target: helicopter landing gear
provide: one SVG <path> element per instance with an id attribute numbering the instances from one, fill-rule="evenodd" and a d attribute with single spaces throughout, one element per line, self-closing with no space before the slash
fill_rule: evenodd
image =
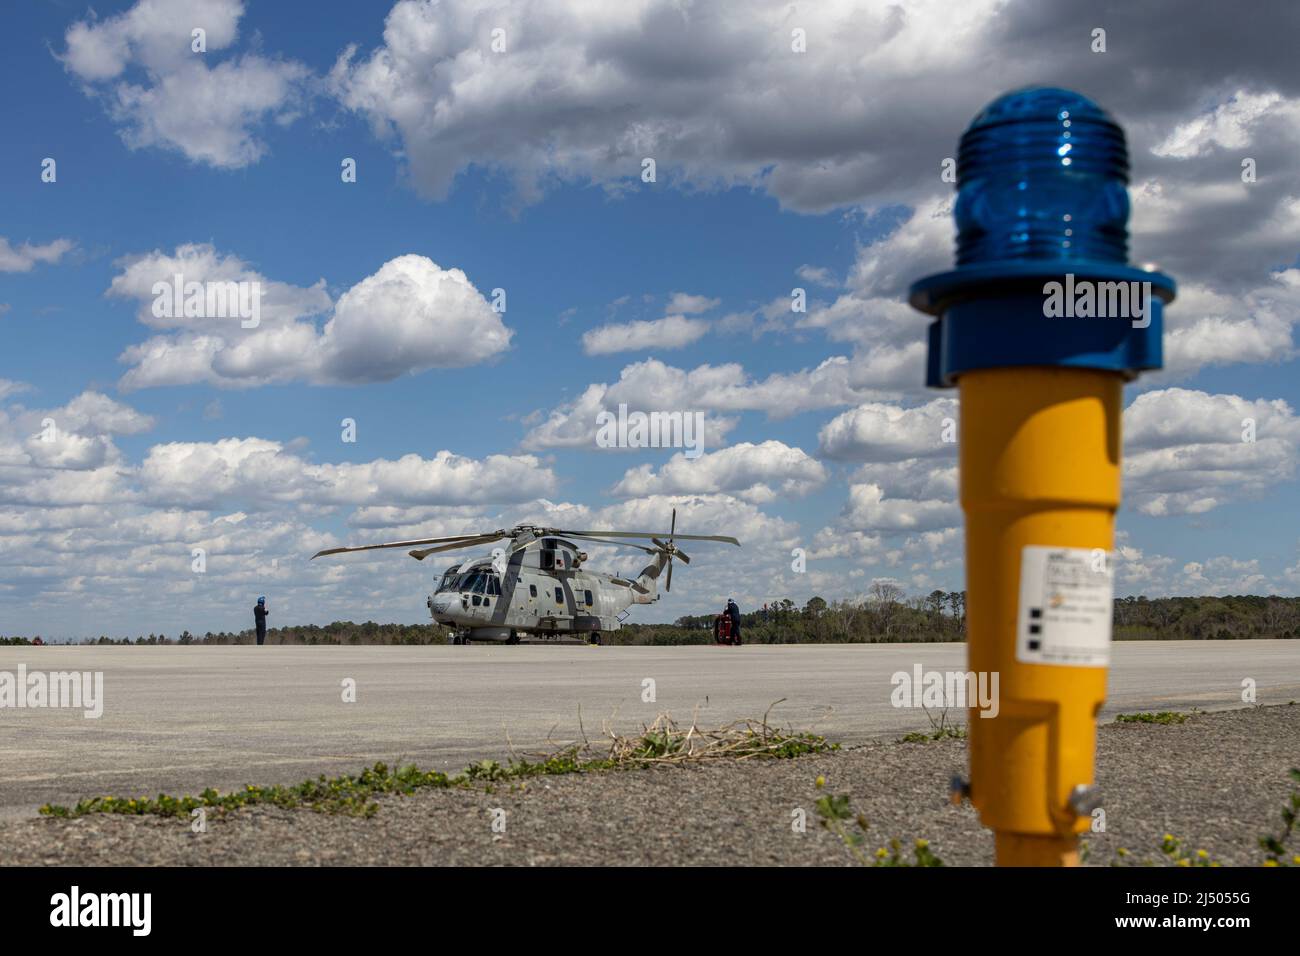
<path id="1" fill-rule="evenodd" d="M 593 646 L 599 646 L 602 642 L 601 634 L 598 632 L 592 632 L 588 639 L 588 643 Z"/>
<path id="2" fill-rule="evenodd" d="M 506 642 L 509 645 L 516 645 L 520 644 L 520 638 L 517 631 L 512 630 Z"/>
<path id="3" fill-rule="evenodd" d="M 470 640 L 468 635 L 463 635 L 458 633 L 453 635 L 453 645 L 470 645 Z"/>

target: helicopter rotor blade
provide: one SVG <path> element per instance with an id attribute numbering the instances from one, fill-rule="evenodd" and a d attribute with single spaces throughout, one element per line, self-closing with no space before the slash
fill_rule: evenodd
<path id="1" fill-rule="evenodd" d="M 570 533 L 569 536 L 574 537 L 578 537 L 614 546 L 634 548 L 650 554 L 657 553 L 656 549 L 633 543 L 627 542 L 608 540 L 593 537 L 583 534 Z"/>
<path id="2" fill-rule="evenodd" d="M 669 555 L 667 573 L 667 578 L 665 586 L 665 591 L 670 593 L 671 589 L 672 573 L 673 565 L 671 552 Z"/>
<path id="3" fill-rule="evenodd" d="M 637 538 L 650 539 L 658 537 L 671 537 L 661 532 L 625 532 L 600 530 L 602 531 L 557 531 L 556 534 L 566 536 L 601 537 Z M 705 535 L 681 534 L 682 540 L 695 540 L 718 541 L 740 546 L 739 541 L 734 537 L 722 535 Z"/>
<path id="4" fill-rule="evenodd" d="M 647 589 L 639 584 L 635 581 L 621 578 L 610 578 L 611 582 L 615 584 L 628 587 L 639 593 L 649 593 Z"/>
<path id="5" fill-rule="evenodd" d="M 342 553 L 348 553 L 382 549 L 401 548 L 417 545 L 434 544 L 446 542 L 466 542 L 482 539 L 491 540 L 505 536 L 503 532 L 494 532 L 489 534 L 485 533 L 469 534 L 445 537 L 406 540 L 379 544 L 325 549 L 314 554 L 312 558 Z"/>
<path id="6" fill-rule="evenodd" d="M 422 561 L 426 557 L 435 553 L 477 546 L 498 540 L 501 536 L 493 534 L 470 539 L 465 541 L 457 542 L 429 548 L 413 550 L 409 552 L 410 556 Z"/>

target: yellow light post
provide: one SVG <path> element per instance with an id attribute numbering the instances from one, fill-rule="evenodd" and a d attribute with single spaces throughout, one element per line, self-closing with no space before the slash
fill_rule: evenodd
<path id="1" fill-rule="evenodd" d="M 920 281 L 912 287 L 911 304 L 938 318 L 931 324 L 928 384 L 961 391 L 960 496 L 966 519 L 968 654 L 970 671 L 999 674 L 1000 705 L 992 719 L 970 710 L 970 799 L 995 834 L 998 865 L 1075 865 L 1078 833 L 1086 829 L 1099 799 L 1093 781 L 1096 716 L 1104 700 L 1113 610 L 1112 563 L 1114 516 L 1120 502 L 1122 384 L 1140 371 L 1161 365 L 1162 306 L 1175 295 L 1170 277 L 1127 267 L 1127 157 L 1122 130 L 1090 100 L 1068 91 L 1040 87 L 1006 95 L 985 108 L 963 136 L 958 165 L 958 268 Z"/>

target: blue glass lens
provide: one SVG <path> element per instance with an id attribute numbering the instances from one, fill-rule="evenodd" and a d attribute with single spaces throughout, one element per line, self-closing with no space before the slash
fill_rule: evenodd
<path id="1" fill-rule="evenodd" d="M 1128 161 L 1124 132 L 1105 112 L 1085 96 L 1058 88 L 1030 88 L 1009 93 L 992 102 L 975 118 L 961 140 L 958 162 L 958 196 L 955 214 L 958 230 L 957 265 L 1034 260 L 1085 260 L 1127 263 Z"/>

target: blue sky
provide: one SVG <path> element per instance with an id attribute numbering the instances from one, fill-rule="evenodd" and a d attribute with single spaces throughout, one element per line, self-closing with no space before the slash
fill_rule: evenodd
<path id="1" fill-rule="evenodd" d="M 885 578 L 916 594 L 962 586 L 954 449 L 936 440 L 957 395 L 921 388 L 924 318 L 900 304 L 906 284 L 951 262 L 950 188 L 938 175 L 970 116 L 1003 91 L 1035 81 L 1081 89 L 1113 112 L 1131 137 L 1134 263 L 1157 262 L 1183 290 L 1168 314 L 1167 370 L 1128 388 L 1126 502 L 1120 516 L 1119 593 L 1296 593 L 1300 586 L 1295 465 L 1300 429 L 1292 331 L 1300 292 L 1299 76 L 1268 30 L 1232 24 L 1233 51 L 1197 55 L 1189 37 L 1228 29 L 1205 12 L 1168 43 L 1157 42 L 1158 12 L 1116 7 L 1089 20 L 1018 3 L 972 3 L 955 19 L 933 3 L 820 5 L 805 14 L 787 4 L 422 4 L 142 2 L 28 3 L 4 11 L 0 51 L 0 632 L 65 636 L 243 628 L 254 597 L 267 593 L 280 621 L 420 620 L 432 568 L 395 553 L 306 564 L 319 546 L 459 533 L 529 521 L 564 526 L 664 527 L 674 505 L 683 531 L 737 534 L 742 553 L 704 546 L 671 595 L 636 619 L 665 620 L 737 600 L 856 598 Z M 192 279 L 258 280 L 266 290 L 264 327 L 244 333 L 233 319 L 151 322 L 149 285 L 181 268 Z M 674 462 L 671 450 L 607 450 L 592 441 L 596 412 L 623 401 L 645 410 L 702 411 L 710 424 L 703 459 Z M 631 552 L 599 551 L 592 564 L 633 571 Z M 1108 27 L 1108 51 L 1090 49 L 1097 18 Z M 207 25 L 207 52 L 190 50 L 192 26 Z M 807 289 L 808 312 L 789 310 L 792 288 Z M 791 29 L 806 29 L 807 53 L 790 50 Z M 791 571 L 791 549 L 806 549 L 807 572 Z M 41 182 L 43 158 L 57 160 L 57 182 Z M 1239 440 L 1244 417 L 1257 420 L 1257 441 Z M 342 419 L 357 421 L 357 442 L 340 441 Z M 1241 158 L 1257 162 L 1257 181 L 1241 182 Z M 640 180 L 644 157 L 656 158 L 657 182 Z M 341 182 L 343 158 L 356 159 L 357 182 Z M 505 313 L 489 308 L 496 288 L 506 291 Z M 635 322 L 658 322 L 642 345 Z"/>

